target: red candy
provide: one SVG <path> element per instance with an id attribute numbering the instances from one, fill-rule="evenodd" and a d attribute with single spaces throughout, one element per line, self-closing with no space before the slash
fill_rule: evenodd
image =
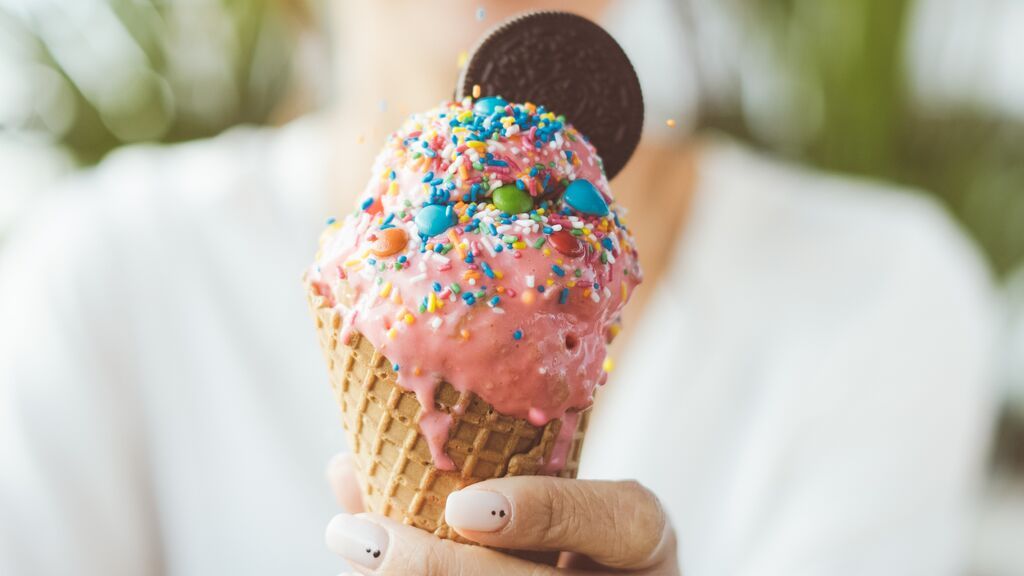
<path id="1" fill-rule="evenodd" d="M 559 252 L 569 257 L 574 258 L 582 256 L 585 252 L 585 247 L 583 242 L 566 230 L 559 230 L 551 234 L 548 239 L 554 248 Z"/>
<path id="2" fill-rule="evenodd" d="M 376 233 L 376 237 L 373 241 L 371 250 L 377 257 L 386 257 L 391 256 L 400 252 L 405 248 L 408 242 L 408 235 L 403 228 L 390 228 Z"/>

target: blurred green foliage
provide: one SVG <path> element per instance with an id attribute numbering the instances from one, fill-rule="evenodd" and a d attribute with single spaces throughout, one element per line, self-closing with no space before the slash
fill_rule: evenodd
<path id="1" fill-rule="evenodd" d="M 937 194 L 979 242 L 997 271 L 1004 274 L 1024 261 L 1024 125 L 977 106 L 957 105 L 932 110 L 915 102 L 908 87 L 904 45 L 914 2 L 907 0 L 860 0 L 838 1 L 796 0 L 741 0 L 732 6 L 752 49 L 768 51 L 779 72 L 790 77 L 783 120 L 798 125 L 781 136 L 769 130 L 761 130 L 733 99 L 709 101 L 700 124 L 720 129 L 794 159 L 830 170 L 888 180 Z"/>
<path id="2" fill-rule="evenodd" d="M 144 141 L 174 142 L 209 136 L 238 123 L 264 123 L 287 90 L 293 51 L 299 31 L 287 14 L 290 4 L 279 0 L 48 0 L 32 2 L 0 1 L 0 34 L 21 53 L 22 78 L 0 78 L 0 82 L 23 82 L 35 106 L 24 112 L 14 128 L 46 132 L 58 144 L 69 149 L 82 164 L 93 164 L 121 144 Z M 50 79 L 37 87 L 31 84 L 46 70 L 55 72 L 41 76 Z"/>

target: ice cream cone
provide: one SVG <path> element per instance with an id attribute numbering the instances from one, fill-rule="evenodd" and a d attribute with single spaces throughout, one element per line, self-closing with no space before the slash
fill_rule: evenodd
<path id="1" fill-rule="evenodd" d="M 365 504 L 368 510 L 423 529 L 443 538 L 466 542 L 444 522 L 444 506 L 449 493 L 476 482 L 496 477 L 543 474 L 554 456 L 560 467 L 553 475 L 574 479 L 577 473 L 580 453 L 590 411 L 569 412 L 565 419 L 555 419 L 540 427 L 532 425 L 526 420 L 503 415 L 471 392 L 459 392 L 447 381 L 438 386 L 434 399 L 436 409 L 452 418 L 444 449 L 455 465 L 455 471 L 440 470 L 435 464 L 420 425 L 422 406 L 415 393 L 399 387 L 392 365 L 367 339 L 357 332 L 349 334 L 347 343 L 342 341 L 340 312 L 330 306 L 315 289 L 310 289 L 309 303 L 315 317 L 320 343 L 327 362 L 332 386 L 339 404 L 349 446 L 356 459 Z M 575 428 L 565 454 L 553 454 L 564 424 Z"/>

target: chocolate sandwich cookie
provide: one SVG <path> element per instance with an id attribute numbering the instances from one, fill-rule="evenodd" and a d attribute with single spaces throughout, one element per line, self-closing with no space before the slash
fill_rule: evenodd
<path id="1" fill-rule="evenodd" d="M 606 176 L 611 179 L 625 166 L 638 144 L 642 130 L 644 112 L 643 97 L 636 73 L 620 45 L 600 26 L 578 15 L 561 12 L 534 12 L 510 19 L 488 33 L 473 51 L 459 79 L 455 97 L 478 96 L 481 107 L 492 106 L 503 99 L 510 102 L 533 102 L 566 117 L 594 145 L 603 161 Z M 475 85 L 480 87 L 479 94 L 473 94 Z"/>

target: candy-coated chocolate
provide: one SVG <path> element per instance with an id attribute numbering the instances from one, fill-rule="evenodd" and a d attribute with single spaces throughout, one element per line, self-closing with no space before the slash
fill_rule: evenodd
<path id="1" fill-rule="evenodd" d="M 488 116 L 492 114 L 496 108 L 504 108 L 509 105 L 506 100 L 497 96 L 489 96 L 478 99 L 473 106 L 473 113 L 484 116 Z"/>
<path id="2" fill-rule="evenodd" d="M 415 222 L 419 230 L 420 234 L 430 237 L 436 236 L 444 232 L 455 224 L 455 216 L 450 206 L 435 204 L 431 204 L 422 208 L 415 217 Z"/>
<path id="3" fill-rule="evenodd" d="M 605 216 L 609 213 L 609 209 L 608 205 L 597 189 L 589 180 L 583 179 L 578 179 L 571 182 L 567 188 L 563 197 L 565 202 L 573 209 L 583 214 L 595 216 Z"/>
<path id="4" fill-rule="evenodd" d="M 549 236 L 548 240 L 555 249 L 562 254 L 572 258 L 581 257 L 585 252 L 585 247 L 582 241 L 564 229 L 553 233 Z"/>
<path id="5" fill-rule="evenodd" d="M 408 243 L 408 234 L 403 228 L 390 228 L 376 232 L 376 238 L 373 242 L 371 252 L 378 257 L 388 257 L 396 254 L 404 250 Z"/>
<path id="6" fill-rule="evenodd" d="M 503 212 L 510 214 L 518 214 L 528 212 L 533 208 L 533 201 L 529 194 L 514 184 L 507 184 L 497 189 L 493 194 L 493 202 L 496 207 Z"/>

